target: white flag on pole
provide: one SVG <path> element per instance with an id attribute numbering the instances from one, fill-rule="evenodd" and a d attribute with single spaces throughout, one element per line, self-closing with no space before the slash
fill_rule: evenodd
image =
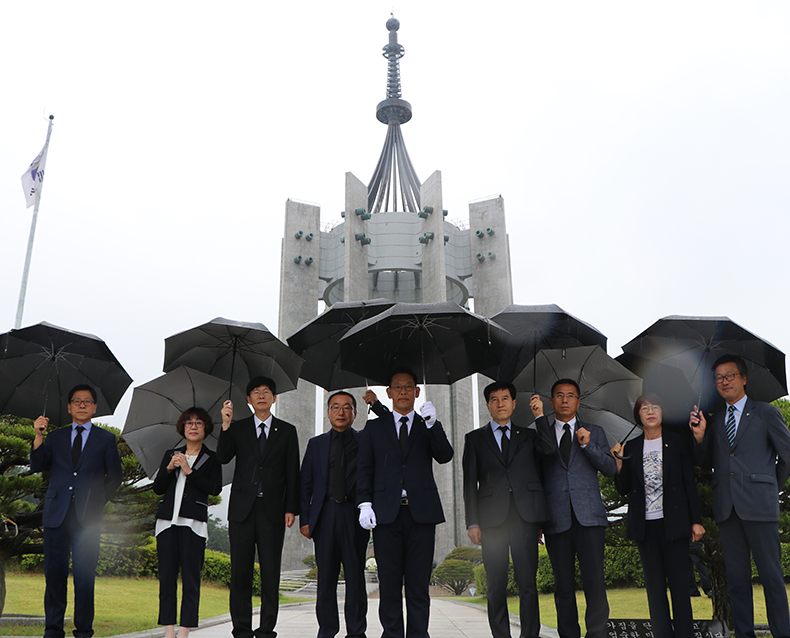
<path id="1" fill-rule="evenodd" d="M 28 208 L 39 202 L 43 184 L 46 160 L 47 158 L 48 144 L 45 144 L 41 151 L 36 157 L 22 176 L 21 179 L 26 199 L 26 207 Z"/>

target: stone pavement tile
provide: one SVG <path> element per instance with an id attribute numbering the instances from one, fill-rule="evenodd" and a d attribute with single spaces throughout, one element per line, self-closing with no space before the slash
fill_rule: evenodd
<path id="1" fill-rule="evenodd" d="M 431 638 L 490 638 L 491 634 L 488 624 L 486 610 L 484 606 L 432 597 L 429 630 Z M 317 635 L 318 627 L 316 619 L 314 601 L 280 606 L 276 630 L 279 638 L 311 638 Z M 190 634 L 190 638 L 229 638 L 231 634 L 231 622 L 226 622 L 194 630 Z M 382 631 L 378 616 L 378 599 L 369 599 L 367 634 L 369 638 L 378 638 Z M 557 638 L 556 630 L 542 626 L 540 635 L 546 638 Z M 346 635 L 341 608 L 340 616 L 341 620 L 340 637 Z M 513 635 L 518 635 L 517 623 L 513 623 Z M 253 627 L 257 621 L 257 608 L 253 620 Z"/>

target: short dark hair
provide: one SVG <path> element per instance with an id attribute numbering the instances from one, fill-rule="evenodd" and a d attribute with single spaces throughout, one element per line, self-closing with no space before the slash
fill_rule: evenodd
<path id="1" fill-rule="evenodd" d="M 264 376 L 256 376 L 249 381 L 246 387 L 246 396 L 250 396 L 252 391 L 257 388 L 263 386 L 267 387 L 275 397 L 277 395 L 276 384 L 272 379 Z"/>
<path id="2" fill-rule="evenodd" d="M 71 389 L 68 394 L 68 398 L 67 402 L 70 403 L 75 393 L 79 391 L 89 391 L 95 404 L 97 404 L 97 394 L 94 388 L 87 384 L 78 384 Z"/>
<path id="3" fill-rule="evenodd" d="M 647 403 L 661 407 L 663 402 L 657 394 L 653 393 L 647 393 L 640 396 L 636 401 L 633 412 L 636 425 L 641 425 L 641 409 L 644 404 Z"/>
<path id="4" fill-rule="evenodd" d="M 723 364 L 729 363 L 733 363 L 737 366 L 738 370 L 742 377 L 747 378 L 747 369 L 745 361 L 740 356 L 732 354 L 724 354 L 717 359 L 710 369 L 715 373 L 716 368 Z"/>
<path id="5" fill-rule="evenodd" d="M 329 396 L 327 403 L 327 407 L 329 408 L 331 403 L 334 398 L 340 395 L 346 396 L 350 397 L 354 408 L 356 411 L 357 407 L 356 398 L 349 392 L 340 390 L 336 392 Z"/>
<path id="6" fill-rule="evenodd" d="M 179 417 L 176 424 L 177 432 L 183 437 L 185 434 L 185 423 L 189 418 L 193 417 L 204 422 L 204 434 L 206 438 L 212 433 L 214 425 L 210 416 L 204 409 L 196 407 L 191 407 L 183 412 Z"/>
<path id="7" fill-rule="evenodd" d="M 503 390 L 508 390 L 510 394 L 511 399 L 515 400 L 517 392 L 515 387 L 512 383 L 506 382 L 494 382 L 485 387 L 483 392 L 486 404 L 488 403 L 491 394 L 496 391 Z"/>
<path id="8" fill-rule="evenodd" d="M 416 387 L 418 384 L 418 380 L 416 374 L 410 369 L 406 367 L 398 367 L 394 369 L 390 375 L 390 387 L 391 385 L 392 379 L 395 375 L 402 374 L 407 374 L 411 376 Z"/>
<path id="9" fill-rule="evenodd" d="M 551 397 L 553 397 L 557 386 L 566 384 L 571 385 L 575 388 L 577 394 L 580 398 L 581 393 L 579 385 L 575 380 L 567 378 L 557 380 L 552 386 L 551 391 Z"/>

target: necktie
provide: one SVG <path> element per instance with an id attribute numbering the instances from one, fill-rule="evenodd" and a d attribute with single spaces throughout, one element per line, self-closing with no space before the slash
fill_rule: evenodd
<path id="1" fill-rule="evenodd" d="M 508 436 L 508 428 L 505 426 L 499 426 L 499 430 L 501 433 L 501 450 L 504 458 L 507 460 L 508 456 L 510 442 Z"/>
<path id="2" fill-rule="evenodd" d="M 82 434 L 85 428 L 82 426 L 76 426 L 76 435 L 73 442 L 72 449 L 72 457 L 73 465 L 76 467 L 81 454 L 82 448 Z"/>
<path id="3" fill-rule="evenodd" d="M 333 490 L 333 497 L 336 502 L 341 503 L 345 501 L 347 497 L 346 488 L 346 469 L 345 448 L 346 432 L 336 434 L 336 438 L 338 445 L 335 451 L 335 457 L 332 492 Z"/>
<path id="4" fill-rule="evenodd" d="M 735 406 L 731 405 L 728 409 L 728 414 L 726 422 L 726 431 L 730 446 L 732 448 L 734 441 L 736 433 L 736 422 L 734 414 L 735 410 Z"/>
<path id="5" fill-rule="evenodd" d="M 563 428 L 564 432 L 561 438 L 559 448 L 562 459 L 566 467 L 568 466 L 571 447 L 571 442 L 570 427 L 568 423 L 564 423 Z"/>
<path id="6" fill-rule="evenodd" d="M 407 451 L 408 435 L 408 416 L 401 416 L 400 421 L 401 425 L 399 433 L 399 440 L 401 447 L 402 455 L 405 457 Z"/>
<path id="7" fill-rule="evenodd" d="M 262 458 L 263 456 L 267 438 L 266 436 L 265 427 L 263 423 L 261 423 L 260 427 L 260 434 L 258 438 L 259 451 Z"/>

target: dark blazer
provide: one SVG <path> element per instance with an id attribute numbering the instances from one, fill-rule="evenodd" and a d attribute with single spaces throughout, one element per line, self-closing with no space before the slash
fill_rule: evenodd
<path id="1" fill-rule="evenodd" d="M 556 437 L 545 417 L 538 417 L 535 430 L 511 424 L 511 433 L 508 458 L 505 459 L 497 444 L 491 423 L 466 434 L 463 457 L 463 483 L 467 526 L 477 525 L 484 529 L 501 525 L 506 521 L 511 491 L 521 518 L 527 522 L 544 522 L 550 518 L 541 478 L 540 457 L 555 454 L 557 449 Z"/>
<path id="2" fill-rule="evenodd" d="M 667 541 L 691 538 L 691 525 L 702 523 L 697 489 L 695 481 L 690 446 L 680 433 L 669 431 L 665 428 L 662 433 L 663 508 L 664 526 Z M 641 541 L 645 540 L 645 495 L 643 453 L 644 435 L 626 442 L 624 456 L 631 456 L 624 460 L 621 472 L 615 476 L 615 485 L 620 493 L 628 496 L 627 536 L 630 540 Z"/>
<path id="3" fill-rule="evenodd" d="M 408 495 L 411 515 L 416 522 L 422 524 L 437 524 L 445 521 L 438 489 L 434 480 L 432 460 L 442 464 L 449 462 L 453 456 L 453 449 L 439 421 L 431 428 L 427 428 L 421 416 L 415 412 L 405 457 L 403 457 L 396 433 L 393 412 L 386 416 L 369 421 L 361 434 L 357 465 L 357 503 L 371 502 L 379 525 L 393 523 L 400 509 L 401 490 L 405 489 Z"/>
<path id="4" fill-rule="evenodd" d="M 272 524 L 284 524 L 284 516 L 286 512 L 297 514 L 299 510 L 299 452 L 296 428 L 289 423 L 273 417 L 263 456 L 260 455 L 254 417 L 249 417 L 232 423 L 228 429 L 220 432 L 217 457 L 221 463 L 229 463 L 235 456 L 236 462 L 228 511 L 228 521 L 241 522 L 249 515 L 258 494 L 259 482 L 263 483 L 263 503 L 267 516 Z"/>
<path id="5" fill-rule="evenodd" d="M 301 480 L 300 527 L 309 524 L 309 530 L 311 537 L 319 519 L 320 513 L 327 493 L 331 431 L 314 437 L 309 440 L 301 467 Z M 355 440 L 359 443 L 360 435 L 353 427 L 350 431 Z M 356 497 L 352 494 L 347 494 L 348 500 L 354 503 Z M 347 467 L 347 476 L 356 469 L 352 467 Z"/>
<path id="6" fill-rule="evenodd" d="M 49 433 L 39 448 L 31 449 L 30 458 L 31 472 L 49 470 L 50 475 L 43 515 L 43 525 L 50 528 L 58 527 L 64 522 L 73 494 L 77 519 L 84 526 L 100 524 L 105 505 L 114 495 L 122 481 L 122 469 L 115 435 L 93 424 L 75 468 L 71 456 L 71 426 L 59 428 Z"/>
<path id="7" fill-rule="evenodd" d="M 741 520 L 762 521 L 779 521 L 779 507 L 778 494 L 790 476 L 790 434 L 777 408 L 769 404 L 747 398 L 743 413 L 739 422 L 733 449 L 730 448 L 725 426 L 725 410 L 717 413 L 709 420 L 703 442 L 695 445 L 697 460 L 704 470 L 714 468 L 713 481 L 713 516 L 718 523 L 726 520 L 734 508 Z"/>
<path id="8" fill-rule="evenodd" d="M 208 495 L 218 495 L 222 487 L 222 468 L 214 453 L 204 444 L 192 468 L 192 472 L 187 476 L 180 508 L 179 516 L 205 522 L 207 521 Z M 153 491 L 157 494 L 165 496 L 161 500 L 155 517 L 166 520 L 172 520 L 175 507 L 175 491 L 179 469 L 169 472 L 167 468 L 171 458 L 176 452 L 185 453 L 186 446 L 165 451 L 161 463 L 153 482 Z"/>
<path id="9" fill-rule="evenodd" d="M 559 451 L 544 460 L 544 488 L 552 521 L 543 529 L 546 534 L 561 533 L 571 528 L 571 507 L 581 526 L 608 526 L 607 514 L 601 498 L 598 476 L 599 471 L 606 476 L 614 476 L 616 472 L 616 463 L 610 452 L 606 436 L 601 426 L 580 422 L 577 417 L 576 428 L 583 427 L 591 432 L 590 441 L 585 448 L 581 447 L 574 433 L 572 440 L 568 467 L 562 461 Z M 554 427 L 553 417 L 550 428 Z"/>

